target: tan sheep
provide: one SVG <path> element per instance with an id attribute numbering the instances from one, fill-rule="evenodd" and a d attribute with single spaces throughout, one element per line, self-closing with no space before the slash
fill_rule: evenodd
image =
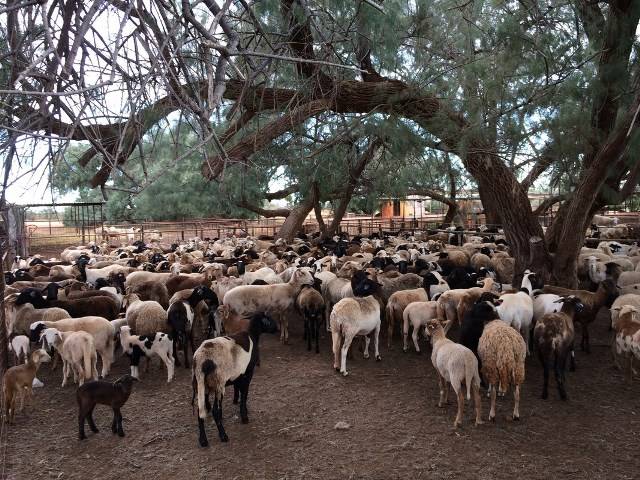
<path id="1" fill-rule="evenodd" d="M 386 319 L 388 323 L 388 330 L 387 339 L 388 347 L 391 348 L 393 331 L 396 321 L 399 325 L 404 316 L 403 313 L 407 306 L 414 302 L 427 302 L 429 299 L 426 290 L 423 288 L 416 288 L 418 289 L 403 290 L 395 292 L 389 297 L 386 308 Z M 404 351 L 407 352 L 406 338 L 405 340 Z M 404 328 L 402 332 L 406 334 Z"/>
<path id="2" fill-rule="evenodd" d="M 486 325 L 478 344 L 478 354 L 481 361 L 483 378 L 491 387 L 491 406 L 489 416 L 490 421 L 495 420 L 496 392 L 505 393 L 510 385 L 514 387 L 514 401 L 513 420 L 519 420 L 520 385 L 524 384 L 525 372 L 526 344 L 522 337 L 516 330 L 500 320 L 493 320 Z"/>
<path id="3" fill-rule="evenodd" d="M 61 332 L 55 328 L 47 328 L 42 333 L 42 337 L 46 342 L 57 350 L 63 361 L 63 376 L 62 387 L 65 387 L 70 372 L 73 373 L 75 383 L 83 384 L 85 380 L 97 380 L 98 376 L 96 365 L 97 361 L 97 356 L 94 339 L 89 333 L 82 331 L 77 331 Z"/>
<path id="4" fill-rule="evenodd" d="M 465 402 L 462 384 L 466 386 L 468 401 L 473 391 L 476 414 L 476 426 L 482 424 L 481 416 L 480 381 L 477 358 L 471 350 L 446 338 L 445 332 L 439 320 L 435 319 L 427 322 L 426 333 L 431 337 L 432 347 L 431 361 L 437 373 L 438 377 L 440 392 L 438 407 L 443 408 L 448 401 L 449 387 L 450 384 L 457 396 L 458 410 L 454 422 L 454 427 L 461 426 Z"/>
<path id="5" fill-rule="evenodd" d="M 409 325 L 413 327 L 412 338 L 417 353 L 421 353 L 418 343 L 418 336 L 421 328 L 426 327 L 428 321 L 437 318 L 437 301 L 418 301 L 409 304 L 403 311 L 403 351 L 408 352 L 408 339 Z"/>
<path id="6" fill-rule="evenodd" d="M 21 395 L 21 407 L 17 410 L 23 411 L 25 400 L 31 397 L 32 393 L 32 385 L 38 369 L 41 363 L 49 362 L 51 360 L 49 355 L 42 349 L 38 349 L 31 353 L 27 363 L 12 367 L 7 370 L 3 377 L 3 387 L 5 415 L 8 423 L 13 423 L 15 417 L 17 397 Z"/>
<path id="7" fill-rule="evenodd" d="M 280 316 L 281 334 L 280 338 L 283 343 L 288 343 L 288 316 L 286 312 L 294 303 L 303 285 L 313 285 L 314 279 L 309 271 L 301 269 L 295 271 L 288 283 L 268 285 L 245 285 L 237 287 L 227 292 L 223 299 L 223 304 L 228 305 L 239 314 L 252 314 L 260 312 L 267 312 Z"/>

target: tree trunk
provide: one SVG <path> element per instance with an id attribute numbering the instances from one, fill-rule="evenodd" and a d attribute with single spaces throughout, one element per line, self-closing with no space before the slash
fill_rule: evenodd
<path id="1" fill-rule="evenodd" d="M 445 226 L 453 223 L 457 214 L 459 209 L 457 204 L 454 202 L 455 203 L 448 204 L 448 209 L 444 219 L 443 222 Z"/>
<path id="2" fill-rule="evenodd" d="M 305 220 L 313 208 L 314 202 L 305 199 L 301 204 L 292 209 L 277 233 L 277 238 L 282 238 L 289 242 L 291 242 L 294 238 L 301 230 Z"/>
<path id="3" fill-rule="evenodd" d="M 485 224 L 491 226 L 502 226 L 503 223 L 496 207 L 488 198 L 484 188 L 479 185 L 478 189 L 480 198 L 482 204 L 483 210 L 485 217 Z"/>
<path id="4" fill-rule="evenodd" d="M 2 274 L 0 280 L 0 376 L 2 376 L 9 366 L 8 344 L 6 318 L 5 313 L 5 291 L 4 268 L 4 261 L 6 253 L 5 246 L 8 246 L 7 236 L 1 224 L 0 227 L 0 265 L 2 265 Z"/>

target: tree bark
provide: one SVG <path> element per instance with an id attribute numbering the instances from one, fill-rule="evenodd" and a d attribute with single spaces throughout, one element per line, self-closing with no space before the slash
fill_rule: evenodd
<path id="1" fill-rule="evenodd" d="M 292 209 L 277 233 L 277 238 L 281 238 L 290 243 L 301 230 L 305 220 L 314 207 L 317 202 L 316 195 L 310 194 L 298 205 Z"/>
<path id="2" fill-rule="evenodd" d="M 5 291 L 4 268 L 4 261 L 6 253 L 5 246 L 8 246 L 7 236 L 2 225 L 0 225 L 0 264 L 2 267 L 0 282 L 0 378 L 9 367 L 8 343 L 6 319 L 5 312 Z"/>

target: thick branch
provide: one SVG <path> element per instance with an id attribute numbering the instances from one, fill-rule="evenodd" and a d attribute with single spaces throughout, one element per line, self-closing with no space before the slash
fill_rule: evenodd
<path id="1" fill-rule="evenodd" d="M 278 191 L 266 193 L 264 196 L 265 199 L 269 201 L 277 199 L 281 199 L 286 197 L 294 193 L 299 192 L 300 188 L 299 184 L 294 184 Z"/>
<path id="2" fill-rule="evenodd" d="M 567 199 L 569 195 L 565 194 L 558 195 L 545 198 L 536 209 L 533 210 L 533 216 L 541 216 L 545 214 L 552 206 L 558 203 Z"/>

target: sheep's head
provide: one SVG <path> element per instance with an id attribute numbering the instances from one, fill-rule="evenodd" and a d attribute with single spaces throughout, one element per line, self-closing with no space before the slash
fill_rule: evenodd
<path id="1" fill-rule="evenodd" d="M 369 296 L 375 294 L 382 285 L 371 279 L 366 278 L 356 284 L 354 288 L 352 285 L 353 292 L 355 296 L 360 297 L 364 297 Z"/>
<path id="2" fill-rule="evenodd" d="M 41 363 L 45 363 L 50 362 L 51 358 L 50 355 L 44 350 L 42 349 L 38 349 L 33 352 L 32 351 L 31 358 L 32 362 L 38 365 Z"/>
<path id="3" fill-rule="evenodd" d="M 302 268 L 293 272 L 289 283 L 299 285 L 314 285 L 314 278 L 309 268 Z"/>
<path id="4" fill-rule="evenodd" d="M 35 322 L 30 325 L 30 341 L 36 343 L 40 340 L 41 332 L 45 330 L 47 328 L 43 321 L 39 321 Z"/>
<path id="5" fill-rule="evenodd" d="M 555 301 L 554 303 L 562 303 L 564 308 L 564 305 L 569 305 L 573 307 L 575 312 L 579 313 L 584 310 L 585 306 L 582 302 L 577 296 L 573 295 L 562 297 Z"/>

